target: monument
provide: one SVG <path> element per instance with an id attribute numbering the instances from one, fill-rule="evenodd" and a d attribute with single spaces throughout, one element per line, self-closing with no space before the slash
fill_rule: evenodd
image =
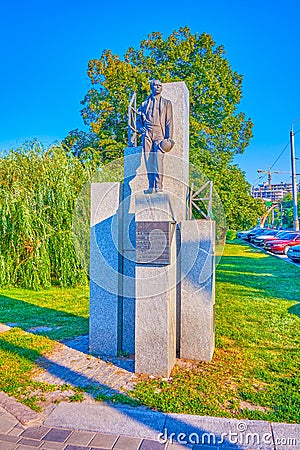
<path id="1" fill-rule="evenodd" d="M 137 111 L 135 107 L 129 111 L 130 122 L 129 145 L 124 151 L 124 182 L 91 183 L 90 283 L 90 351 L 100 356 L 112 357 L 125 352 L 134 357 L 136 373 L 168 377 L 178 357 L 196 360 L 211 360 L 214 349 L 214 305 L 215 225 L 212 219 L 193 219 L 189 206 L 189 92 L 184 82 L 163 83 L 154 79 L 151 83 L 151 94 L 141 105 Z M 136 145 L 136 134 L 142 134 L 142 145 Z"/>

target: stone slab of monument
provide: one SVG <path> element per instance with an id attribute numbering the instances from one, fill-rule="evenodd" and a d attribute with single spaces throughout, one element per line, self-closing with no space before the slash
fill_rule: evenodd
<path id="1" fill-rule="evenodd" d="M 123 345 L 123 350 L 131 354 L 135 352 L 135 310 L 136 284 L 133 282 L 136 276 L 135 259 L 136 255 L 134 246 L 136 221 L 153 220 L 157 220 L 172 221 L 174 220 L 174 213 L 171 209 L 170 197 L 175 195 L 166 188 L 167 194 L 163 193 L 156 195 L 155 209 L 159 209 L 158 213 L 151 210 L 150 200 L 154 195 L 143 195 L 148 186 L 147 177 L 147 172 L 144 159 L 142 155 L 142 146 L 139 147 L 129 147 L 125 149 L 124 168 L 124 182 L 122 204 L 122 235 L 123 269 L 124 273 L 122 289 L 123 303 L 123 333 L 122 337 Z M 179 203 L 176 197 L 172 203 Z M 181 204 L 182 208 L 185 209 L 185 204 Z M 142 201 L 141 205 L 138 203 Z"/>
<path id="2" fill-rule="evenodd" d="M 172 206 L 170 201 L 170 197 L 168 193 L 161 193 L 157 194 L 153 194 L 149 195 L 143 194 L 135 194 L 135 222 L 154 221 L 154 222 L 165 221 L 174 222 L 174 214 Z"/>
<path id="3" fill-rule="evenodd" d="M 187 218 L 186 200 L 188 191 L 189 179 L 189 92 L 184 82 L 163 83 L 162 96 L 170 100 L 173 106 L 173 115 L 174 129 L 173 138 L 175 142 L 174 148 L 169 152 L 165 154 L 164 161 L 164 173 L 163 190 L 169 194 L 174 212 L 175 220 L 178 222 Z M 124 149 L 124 161 L 125 197 L 128 197 L 129 204 L 128 213 L 134 213 L 135 206 L 134 193 L 141 193 L 148 188 L 147 176 L 147 172 L 141 146 L 136 147 L 128 147 Z"/>
<path id="4" fill-rule="evenodd" d="M 123 266 L 122 283 L 120 286 L 120 294 L 122 297 L 122 319 L 123 323 L 122 330 L 122 350 L 131 354 L 135 354 L 135 280 L 136 274 L 135 251 L 127 250 L 123 250 Z"/>
<path id="5" fill-rule="evenodd" d="M 215 222 L 208 220 L 189 220 L 181 222 L 181 291 L 180 322 L 180 357 L 193 360 L 210 361 L 213 355 L 215 342 L 214 307 L 215 303 L 215 251 L 214 247 L 215 237 Z"/>
<path id="6" fill-rule="evenodd" d="M 165 224 L 169 221 L 170 227 L 170 234 L 167 242 L 170 259 L 170 264 L 156 263 L 140 263 L 136 265 L 135 292 L 136 303 L 135 308 L 135 373 L 146 373 L 150 375 L 168 377 L 175 363 L 176 353 L 176 243 L 175 224 L 171 223 L 172 217 L 168 195 L 164 194 L 143 195 L 136 195 L 136 224 L 151 223 L 160 227 L 161 222 Z M 153 247 L 149 252 L 155 251 Z"/>
<path id="7" fill-rule="evenodd" d="M 122 350 L 131 354 L 135 354 L 135 265 L 136 258 L 135 253 L 135 241 L 136 233 L 135 214 L 130 206 L 133 199 L 129 183 L 135 173 L 136 167 L 140 166 L 141 155 L 133 155 L 131 159 L 131 164 L 124 163 L 124 179 L 122 201 L 120 212 L 120 226 L 122 227 L 121 242 L 123 259 L 122 264 L 122 283 L 120 287 L 120 294 L 123 300 L 123 309 L 122 346 Z M 138 147 L 131 147 L 132 150 Z"/>
<path id="8" fill-rule="evenodd" d="M 172 102 L 173 108 L 173 115 L 174 129 L 173 138 L 175 142 L 174 148 L 166 155 L 164 160 L 165 180 L 168 192 L 171 192 L 177 200 L 175 203 L 172 197 L 172 203 L 176 220 L 178 222 L 187 218 L 186 202 L 189 183 L 189 92 L 184 82 L 171 82 L 163 84 L 163 96 Z M 168 158 L 168 156 L 174 157 L 174 159 Z"/>
<path id="9" fill-rule="evenodd" d="M 120 346 L 120 330 L 121 324 L 120 311 L 121 307 L 118 293 L 120 264 L 120 257 L 118 249 L 119 233 L 119 221 L 120 183 L 112 182 L 104 183 L 91 183 L 91 217 L 90 240 L 90 313 L 89 344 L 91 353 L 99 355 L 103 355 L 116 356 Z"/>

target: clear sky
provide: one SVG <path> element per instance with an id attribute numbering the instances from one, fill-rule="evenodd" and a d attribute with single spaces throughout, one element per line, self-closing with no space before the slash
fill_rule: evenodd
<path id="1" fill-rule="evenodd" d="M 239 109 L 254 121 L 254 137 L 243 155 L 239 156 L 235 160 L 245 172 L 250 183 L 258 179 L 257 169 L 266 169 L 274 163 L 288 142 L 291 123 L 300 118 L 300 13 L 300 0 L 166 0 L 162 2 L 106 0 L 0 0 L 0 54 L 1 68 L 0 75 L 1 97 L 0 120 L 0 150 L 20 145 L 26 139 L 36 137 L 47 143 L 64 138 L 70 130 L 84 127 L 80 114 L 81 102 L 90 85 L 86 73 L 88 61 L 99 57 L 104 49 L 109 49 L 122 56 L 129 46 L 137 47 L 140 41 L 153 31 L 160 31 L 166 36 L 179 27 L 188 25 L 193 33 L 207 32 L 212 35 L 217 45 L 225 45 L 226 56 L 234 70 L 243 75 L 243 98 Z M 290 171 L 290 151 L 288 145 L 281 157 L 273 167 L 274 171 Z M 274 182 L 289 181 L 290 174 L 273 175 Z M 300 133 L 295 136 L 296 154 L 300 156 Z M 300 130 L 300 120 L 294 126 L 296 131 Z"/>

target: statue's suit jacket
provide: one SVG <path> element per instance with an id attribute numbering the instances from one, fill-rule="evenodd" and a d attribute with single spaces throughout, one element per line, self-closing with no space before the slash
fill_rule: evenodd
<path id="1" fill-rule="evenodd" d="M 165 139 L 172 138 L 173 136 L 173 117 L 172 104 L 170 100 L 160 97 L 159 112 L 160 122 L 163 134 Z M 148 111 L 152 102 L 151 101 L 151 94 L 141 105 L 138 110 L 137 121 L 137 129 L 139 130 L 145 126 L 144 121 L 144 116 Z"/>

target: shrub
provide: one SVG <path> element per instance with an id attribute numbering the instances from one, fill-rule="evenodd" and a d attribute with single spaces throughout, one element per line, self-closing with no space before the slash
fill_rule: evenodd
<path id="1" fill-rule="evenodd" d="M 236 231 L 234 230 L 228 229 L 226 232 L 226 240 L 232 240 L 236 239 Z"/>

